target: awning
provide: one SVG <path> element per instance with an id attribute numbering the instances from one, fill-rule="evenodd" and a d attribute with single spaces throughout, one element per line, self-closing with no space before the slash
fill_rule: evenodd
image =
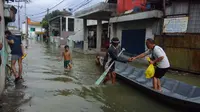
<path id="1" fill-rule="evenodd" d="M 110 18 L 110 23 L 124 22 L 129 21 L 140 20 L 147 19 L 158 18 L 162 18 L 163 14 L 163 12 L 159 10 L 151 10 L 153 11 L 148 11 L 136 13 L 125 15 L 117 17 Z"/>
<path id="2" fill-rule="evenodd" d="M 102 2 L 100 3 L 99 3 L 90 7 L 84 9 L 80 11 L 78 11 L 75 13 L 75 17 L 80 18 L 87 19 L 91 19 L 95 20 L 99 19 L 104 20 L 108 20 L 114 12 L 115 14 L 116 12 L 117 5 L 113 3 L 108 3 Z"/>

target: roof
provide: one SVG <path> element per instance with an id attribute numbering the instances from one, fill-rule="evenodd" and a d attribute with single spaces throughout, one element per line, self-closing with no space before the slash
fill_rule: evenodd
<path id="1" fill-rule="evenodd" d="M 99 2 L 101 3 L 97 3 L 97 4 L 92 6 L 79 11 L 75 12 L 75 17 L 79 18 L 88 19 L 92 19 L 96 20 L 99 19 L 104 20 L 108 20 L 114 12 L 115 14 L 116 12 L 117 5 L 115 3 L 111 3 Z"/>
<path id="2" fill-rule="evenodd" d="M 116 17 L 110 18 L 110 23 L 127 22 L 125 21 L 128 21 L 141 20 L 145 19 L 158 18 L 162 18 L 163 14 L 163 12 L 158 10 L 151 10 L 153 11 L 148 11 L 136 13 L 125 15 L 120 16 Z"/>
<path id="3" fill-rule="evenodd" d="M 39 22 L 31 22 L 27 25 L 39 26 L 41 26 L 41 23 Z"/>

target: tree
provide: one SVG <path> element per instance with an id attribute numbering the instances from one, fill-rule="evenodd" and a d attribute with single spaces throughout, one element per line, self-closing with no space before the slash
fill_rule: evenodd
<path id="1" fill-rule="evenodd" d="M 61 15 L 65 16 L 69 16 L 73 14 L 72 13 L 68 11 L 67 11 L 64 9 L 63 11 L 57 10 L 53 11 L 50 13 L 45 15 L 45 16 L 42 21 L 42 27 L 46 29 L 47 32 L 48 30 L 48 26 L 49 28 L 48 24 L 48 20 L 54 17 Z"/>
<path id="2" fill-rule="evenodd" d="M 49 25 L 48 27 L 48 21 L 47 20 L 43 20 L 41 23 L 43 28 L 48 29 Z"/>

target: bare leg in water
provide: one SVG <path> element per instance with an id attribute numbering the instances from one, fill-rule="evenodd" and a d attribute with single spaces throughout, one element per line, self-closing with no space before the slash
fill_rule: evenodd
<path id="1" fill-rule="evenodd" d="M 12 60 L 11 62 L 11 66 L 13 73 L 16 79 L 17 77 L 18 79 L 18 76 L 15 65 L 16 64 L 16 60 Z"/>
<path id="2" fill-rule="evenodd" d="M 23 70 L 22 63 L 22 57 L 20 57 L 18 61 L 19 71 L 19 77 L 22 78 L 22 68 Z"/>
<path id="3" fill-rule="evenodd" d="M 105 83 L 111 79 L 111 73 L 109 71 L 106 77 L 103 82 L 105 84 L 107 84 Z"/>
<path id="4" fill-rule="evenodd" d="M 116 82 L 116 73 L 114 72 L 112 72 L 112 84 L 115 84 Z"/>

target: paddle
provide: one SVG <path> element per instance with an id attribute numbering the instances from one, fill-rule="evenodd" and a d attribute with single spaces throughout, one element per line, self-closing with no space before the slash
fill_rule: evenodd
<path id="1" fill-rule="evenodd" d="M 101 83 L 105 78 L 111 67 L 113 66 L 114 62 L 114 60 L 111 64 L 104 72 L 100 77 L 95 83 L 95 85 L 100 85 Z M 124 51 L 125 51 L 124 47 L 118 55 L 118 58 L 123 52 Z"/>

